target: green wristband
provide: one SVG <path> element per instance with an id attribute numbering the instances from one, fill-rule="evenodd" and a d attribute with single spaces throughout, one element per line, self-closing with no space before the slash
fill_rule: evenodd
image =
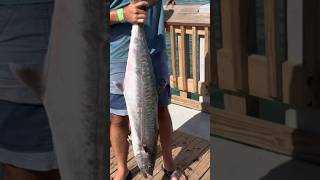
<path id="1" fill-rule="evenodd" d="M 117 10 L 118 20 L 120 23 L 125 23 L 125 18 L 123 12 L 123 8 L 121 8 Z"/>

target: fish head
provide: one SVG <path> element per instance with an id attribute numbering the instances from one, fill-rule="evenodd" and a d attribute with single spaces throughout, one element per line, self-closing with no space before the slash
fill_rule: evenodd
<path id="1" fill-rule="evenodd" d="M 147 175 L 151 175 L 153 174 L 154 166 L 156 158 L 156 154 L 157 152 L 156 148 L 148 148 L 147 146 L 143 146 L 136 156 L 136 160 L 139 168 L 142 173 L 143 173 L 144 177 L 147 177 Z"/>

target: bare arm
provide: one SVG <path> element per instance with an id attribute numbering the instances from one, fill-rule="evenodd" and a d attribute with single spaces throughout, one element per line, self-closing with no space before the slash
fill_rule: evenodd
<path id="1" fill-rule="evenodd" d="M 126 22 L 133 24 L 143 24 L 145 20 L 146 16 L 146 12 L 145 9 L 147 8 L 148 4 L 148 2 L 146 1 L 139 1 L 141 2 L 133 3 L 129 4 L 128 6 L 124 7 L 123 12 Z M 111 25 L 119 23 L 117 12 L 117 10 L 111 10 L 110 13 L 110 23 Z"/>
<path id="2" fill-rule="evenodd" d="M 111 10 L 110 13 L 110 25 L 111 25 L 119 23 L 117 12 L 116 10 Z"/>

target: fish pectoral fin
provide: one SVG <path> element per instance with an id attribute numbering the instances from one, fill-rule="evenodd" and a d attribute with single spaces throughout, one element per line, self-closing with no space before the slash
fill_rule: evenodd
<path id="1" fill-rule="evenodd" d="M 113 83 L 117 88 L 123 92 L 124 91 L 124 87 L 122 83 L 116 82 L 114 81 Z"/>
<path id="2" fill-rule="evenodd" d="M 132 139 L 130 135 L 129 135 L 127 139 L 128 142 L 131 146 L 132 144 Z"/>
<path id="3" fill-rule="evenodd" d="M 19 81 L 26 86 L 32 90 L 35 94 L 41 98 L 42 98 L 44 91 L 42 78 L 43 66 L 42 64 L 16 64 L 12 63 L 9 65 L 10 69 L 18 80 Z"/>
<path id="4" fill-rule="evenodd" d="M 143 144 L 143 148 L 146 153 L 150 152 L 149 151 L 149 150 L 146 144 Z"/>

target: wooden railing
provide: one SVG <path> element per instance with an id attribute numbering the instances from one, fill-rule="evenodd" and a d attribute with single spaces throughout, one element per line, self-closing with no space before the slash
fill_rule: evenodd
<path id="1" fill-rule="evenodd" d="M 286 3 L 286 47 L 280 47 L 286 49 L 287 53 L 283 59 L 280 58 L 279 14 L 280 15 L 278 0 L 264 0 L 264 24 L 265 54 L 258 54 L 255 50 L 257 45 L 256 36 L 256 0 L 221 0 L 221 21 L 222 47 L 218 49 L 212 48 L 214 42 L 210 40 L 210 36 L 214 34 L 209 22 L 210 17 L 201 18 L 197 13 L 181 13 L 168 19 L 166 23 L 166 29 L 170 36 L 172 67 L 171 86 L 180 91 L 180 96 L 172 96 L 173 103 L 211 113 L 211 134 L 220 136 L 273 151 L 313 161 L 320 163 L 320 145 L 315 142 L 320 142 L 320 128 L 309 127 L 304 124 L 312 124 L 308 112 L 312 107 L 318 110 L 320 99 L 320 66 L 317 60 L 320 55 L 320 51 L 315 48 L 320 47 L 319 28 L 317 21 L 320 17 L 320 3 L 316 3 L 316 0 L 291 0 Z M 283 124 L 272 122 L 258 116 L 262 108 L 259 103 L 262 99 L 288 106 L 285 119 Z M 223 91 L 223 109 L 214 108 L 210 101 L 209 92 L 212 85 Z M 188 98 L 188 93 L 196 93 L 201 95 L 200 101 L 195 101 Z M 192 37 L 191 49 L 187 46 L 187 34 Z M 196 63 L 200 63 L 200 77 L 197 76 Z M 192 67 L 192 77 L 188 77 L 187 71 Z M 187 59 L 188 53 L 192 53 L 191 64 Z M 297 113 L 307 114 L 299 117 Z M 302 8 L 310 8 L 306 11 L 302 11 Z M 196 54 L 200 48 L 200 57 Z M 306 119 L 308 123 L 304 123 Z"/>
<path id="2" fill-rule="evenodd" d="M 170 78 L 170 86 L 179 90 L 179 96 L 174 95 L 172 98 L 174 102 L 179 102 L 183 104 L 188 104 L 188 101 L 193 101 L 189 99 L 188 93 L 195 93 L 200 95 L 200 102 L 209 103 L 208 94 L 208 88 L 211 82 L 210 47 L 210 18 L 209 14 L 200 14 L 195 10 L 200 7 L 196 5 L 196 6 L 179 6 L 174 9 L 171 9 L 173 14 L 168 15 L 170 10 L 167 11 L 166 31 L 170 34 L 170 44 L 171 60 L 172 74 Z M 188 58 L 191 53 L 191 62 Z M 191 44 L 190 42 L 188 37 L 191 37 Z M 185 9 L 188 13 L 184 13 Z M 198 70 L 198 63 L 200 67 Z M 187 73 L 191 71 L 190 75 Z M 199 109 L 199 105 L 197 109 Z"/>
<path id="3" fill-rule="evenodd" d="M 310 26 L 309 35 L 303 34 L 303 29 L 307 29 L 305 24 L 311 16 L 320 17 L 316 10 L 319 6 L 310 10 L 303 15 L 302 7 L 313 2 L 305 0 L 289 0 L 285 6 L 287 14 L 284 22 L 287 26 L 285 34 L 287 47 L 280 47 L 279 0 L 263 0 L 265 49 L 265 54 L 257 54 L 254 49 L 256 48 L 256 0 L 221 0 L 221 19 L 222 45 L 221 49 L 217 49 L 217 66 L 218 88 L 224 90 L 224 110 L 211 109 L 212 119 L 212 133 L 221 136 L 277 152 L 286 154 L 320 163 L 320 145 L 314 142 L 320 142 L 320 128 L 310 128 L 317 121 L 311 122 L 307 109 L 318 108 L 320 92 L 315 92 L 310 84 L 310 80 L 319 79 L 319 73 L 310 73 L 306 65 L 314 61 L 316 55 L 310 56 L 309 49 L 303 48 L 307 44 L 312 48 L 317 48 L 316 43 L 320 43 L 319 39 L 315 40 L 319 36 L 316 32 L 318 26 L 314 24 Z M 272 103 L 280 103 L 288 106 L 286 116 L 283 124 L 279 124 L 265 120 L 259 117 L 260 108 L 259 103 L 261 99 L 267 100 Z M 286 49 L 287 53 L 283 59 L 280 58 L 279 48 Z M 306 115 L 298 117 L 297 112 Z M 302 42 L 305 36 L 309 41 Z M 319 69 L 312 72 L 320 72 Z"/>

